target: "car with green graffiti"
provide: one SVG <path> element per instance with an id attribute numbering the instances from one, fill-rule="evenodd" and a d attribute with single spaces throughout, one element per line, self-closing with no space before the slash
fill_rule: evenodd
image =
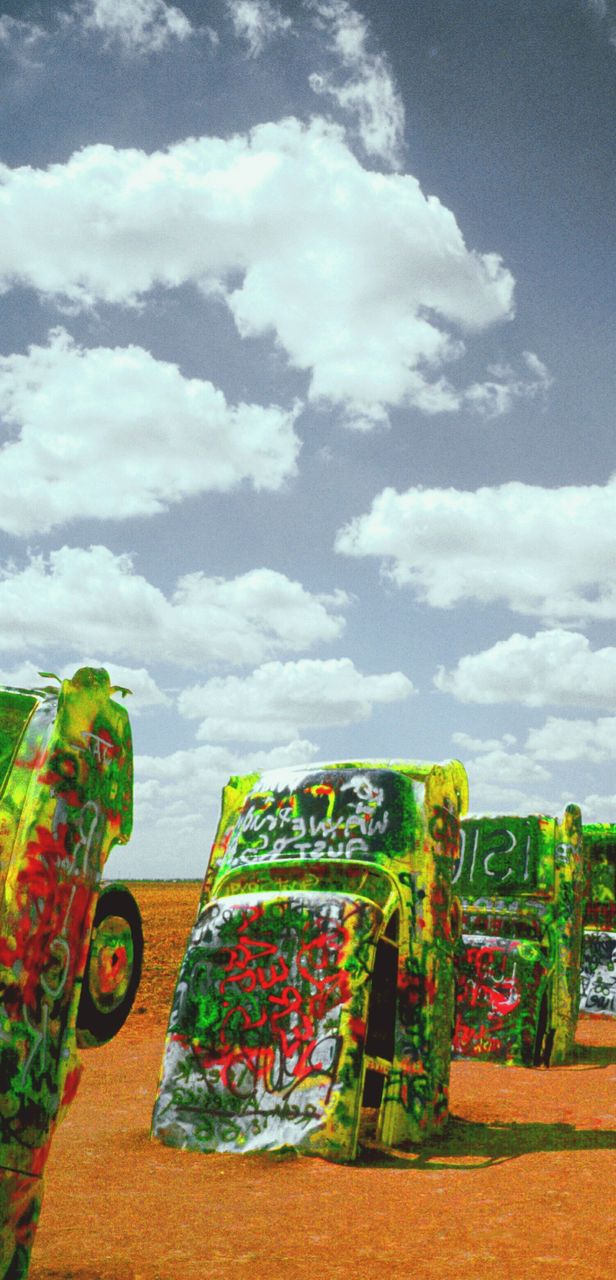
<path id="1" fill-rule="evenodd" d="M 42 1177 L 53 1132 L 76 1092 L 82 1068 L 79 1049 L 103 1044 L 119 1030 L 129 1012 L 139 980 L 143 939 L 139 912 L 131 894 L 121 885 L 101 886 L 101 873 L 112 846 L 127 842 L 132 828 L 132 746 L 128 713 L 111 695 L 115 692 L 104 669 L 83 667 L 70 678 L 33 689 L 0 687 L 0 1280 L 23 1280 L 27 1272 L 42 1197 Z"/>
<path id="2" fill-rule="evenodd" d="M 546 1066 L 566 1061 L 572 1050 L 578 1013 L 583 920 L 586 880 L 580 809 L 568 804 L 562 819 L 544 816 L 489 815 L 469 816 L 461 823 L 460 853 L 452 881 L 462 901 L 462 934 L 456 953 L 456 1011 L 453 1044 L 455 1054 L 529 1066 Z"/>
<path id="3" fill-rule="evenodd" d="M 385 760 L 336 762 L 231 778 L 223 792 L 221 815 L 205 878 L 196 922 L 188 942 L 173 1000 L 153 1121 L 153 1136 L 170 1145 L 203 1151 L 247 1152 L 288 1148 L 334 1160 L 353 1160 L 360 1140 L 392 1144 L 422 1140 L 441 1130 L 447 1119 L 451 1029 L 454 997 L 453 951 L 459 918 L 451 892 L 452 865 L 458 853 L 459 817 L 467 805 L 467 778 L 459 761 L 436 764 Z"/>
<path id="4" fill-rule="evenodd" d="M 583 1013 L 616 1016 L 616 824 L 595 823 L 583 825 L 584 843 L 588 860 L 589 887 L 588 898 L 585 912 L 581 980 L 580 1008 Z"/>

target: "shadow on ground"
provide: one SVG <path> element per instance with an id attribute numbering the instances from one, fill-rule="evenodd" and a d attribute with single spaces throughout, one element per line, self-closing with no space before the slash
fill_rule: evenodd
<path id="1" fill-rule="evenodd" d="M 581 1064 L 587 1064 L 602 1067 L 616 1063 L 616 1046 L 610 1046 L 575 1044 L 573 1050 L 572 1061 L 572 1065 Z"/>
<path id="2" fill-rule="evenodd" d="M 446 1168 L 473 1169 L 484 1168 L 529 1154 L 581 1150 L 616 1150 L 616 1130 L 592 1129 L 578 1129 L 566 1123 L 516 1123 L 492 1124 L 468 1121 L 452 1116 L 445 1134 L 422 1147 L 386 1149 L 373 1144 L 366 1144 L 361 1151 L 357 1165 L 407 1169 L 442 1170 Z"/>

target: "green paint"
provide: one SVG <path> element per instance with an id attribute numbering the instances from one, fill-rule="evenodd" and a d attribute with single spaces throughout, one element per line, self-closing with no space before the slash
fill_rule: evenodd
<path id="1" fill-rule="evenodd" d="M 204 883 L 197 921 L 187 947 L 174 998 L 152 1132 L 168 1144 L 206 1151 L 274 1150 L 286 1146 L 337 1160 L 355 1157 L 361 1113 L 377 1111 L 377 1139 L 388 1145 L 422 1140 L 446 1123 L 453 999 L 452 860 L 458 854 L 459 814 L 467 799 L 466 774 L 458 762 L 435 765 L 400 761 L 347 762 L 232 778 L 223 792 L 222 811 Z M 368 1101 L 384 1082 L 377 1104 Z"/>

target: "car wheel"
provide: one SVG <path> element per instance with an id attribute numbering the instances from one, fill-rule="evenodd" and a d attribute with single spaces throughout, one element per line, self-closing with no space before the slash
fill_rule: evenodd
<path id="1" fill-rule="evenodd" d="M 131 1009 L 140 980 L 143 951 L 143 935 L 140 911 L 130 891 L 118 886 L 109 886 L 102 891 L 96 908 L 77 1019 L 77 1041 L 80 1047 L 95 1047 L 110 1041 L 122 1027 Z"/>

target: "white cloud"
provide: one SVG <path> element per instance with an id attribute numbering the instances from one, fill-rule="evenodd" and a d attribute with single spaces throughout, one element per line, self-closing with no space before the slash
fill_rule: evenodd
<path id="1" fill-rule="evenodd" d="M 523 787 L 545 783 L 550 779 L 550 773 L 534 760 L 522 753 L 513 753 L 501 748 L 496 748 L 482 753 L 476 759 L 465 761 L 469 779 L 469 790 L 474 803 L 475 792 L 485 792 L 486 788 L 498 786 L 502 788 Z"/>
<path id="2" fill-rule="evenodd" d="M 274 571 L 262 567 L 229 580 L 192 573 L 180 578 L 170 598 L 134 570 L 131 559 L 100 546 L 87 549 L 65 547 L 50 554 L 48 560 L 36 555 L 23 570 L 9 564 L 0 574 L 0 652 L 33 653 L 58 647 L 67 652 L 129 658 L 138 663 L 166 661 L 195 669 L 210 661 L 226 664 L 254 663 L 284 651 L 305 651 L 317 642 L 336 640 L 345 625 L 338 611 L 349 602 L 342 591 L 330 596 L 309 594 L 300 584 Z"/>
<path id="3" fill-rule="evenodd" d="M 0 15 L 0 44 L 23 51 L 45 38 L 46 34 L 44 30 L 36 24 L 6 15 Z"/>
<path id="4" fill-rule="evenodd" d="M 371 510 L 342 529 L 336 538 L 336 550 L 352 556 L 383 556 L 389 576 L 399 585 L 411 585 L 418 598 L 434 607 L 449 608 L 467 599 L 486 604 L 502 601 L 513 611 L 542 617 L 549 621 L 616 617 L 616 477 L 604 485 L 544 487 L 512 482 L 471 492 L 415 487 L 401 493 L 387 487 L 374 499 Z"/>
<path id="5" fill-rule="evenodd" d="M 119 687 L 115 695 L 118 701 L 125 701 L 120 689 L 129 689 L 131 697 L 127 699 L 126 704 L 131 715 L 152 707 L 169 706 L 171 700 L 157 685 L 150 673 L 144 668 L 135 668 L 112 663 L 102 664 L 100 659 L 81 658 L 75 661 L 61 665 L 54 673 L 62 679 L 71 678 L 79 667 L 105 665 L 110 676 L 111 684 Z M 41 668 L 48 670 L 48 663 L 34 663 L 27 659 L 10 669 L 4 668 L 0 670 L 0 685 L 24 688 L 34 688 L 53 684 L 53 682 L 41 677 Z"/>
<path id="6" fill-rule="evenodd" d="M 294 119 L 257 126 L 248 137 L 190 139 L 151 155 L 101 144 L 84 148 L 67 162 L 44 169 L 0 167 L 0 285 L 22 284 L 78 307 L 100 302 L 134 304 L 157 285 L 172 288 L 191 281 L 224 299 L 242 337 L 274 335 L 294 367 L 311 373 L 310 394 L 314 400 L 342 405 L 350 421 L 362 425 L 383 419 L 388 406 L 408 403 L 429 411 L 458 408 L 460 400 L 437 371 L 463 349 L 453 329 L 480 330 L 511 315 L 513 279 L 496 255 L 468 251 L 454 215 L 432 196 L 426 198 L 414 177 L 366 171 L 349 149 L 339 128 L 316 118 L 307 128 Z"/>
<path id="7" fill-rule="evenodd" d="M 591 793 L 581 803 L 583 822 L 603 822 L 616 823 L 616 793 L 604 794 Z"/>
<path id="8" fill-rule="evenodd" d="M 183 41 L 192 34 L 193 28 L 189 20 L 181 9 L 162 0 L 82 0 L 74 7 L 74 13 L 82 23 L 85 30 L 99 31 L 106 36 L 108 42 L 116 41 L 126 51 L 133 54 L 143 54 L 159 52 L 175 39 Z"/>
<path id="9" fill-rule="evenodd" d="M 126 875 L 127 855 L 131 861 L 131 875 L 148 877 L 202 878 L 206 868 L 219 814 L 221 789 L 232 775 L 277 768 L 311 762 L 317 752 L 311 741 L 299 740 L 270 750 L 233 751 L 223 746 L 205 745 L 178 751 L 166 756 L 136 755 L 135 762 L 134 830 L 129 849 L 116 849 L 106 865 L 106 878 Z"/>
<path id="10" fill-rule="evenodd" d="M 605 710 L 616 709 L 616 646 L 592 651 L 585 635 L 558 629 L 541 631 L 530 637 L 516 633 L 484 651 L 462 657 L 452 672 L 441 667 L 434 679 L 436 687 L 462 701 L 483 703 L 516 702 L 531 706 L 561 705 L 599 707 Z"/>
<path id="11" fill-rule="evenodd" d="M 521 355 L 528 373 L 518 375 L 510 365 L 496 365 L 488 367 L 490 378 L 480 383 L 474 383 L 459 394 L 460 404 L 465 403 L 486 418 L 495 418 L 509 412 L 517 399 L 531 400 L 547 393 L 553 382 L 552 378 L 543 362 L 532 352 L 526 351 Z"/>
<path id="12" fill-rule="evenodd" d="M 608 760 L 616 760 L 616 716 L 602 716 L 595 720 L 585 719 L 568 719 L 550 716 L 542 727 L 529 729 L 526 747 L 536 758 L 558 761 L 568 761 L 581 760 L 591 762 L 600 762 Z M 616 703 L 616 682 L 614 688 L 614 699 Z M 611 651 L 616 655 L 616 650 Z"/>
<path id="13" fill-rule="evenodd" d="M 187 496 L 209 491 L 227 491 L 247 479 L 258 489 L 277 489 L 294 471 L 300 445 L 292 427 L 298 410 L 242 404 L 229 406 L 223 394 L 208 381 L 184 377 L 175 364 L 156 360 L 141 347 L 84 349 L 74 344 L 64 329 L 52 331 L 48 347 L 31 346 L 27 355 L 0 356 L 0 416 L 7 426 L 19 429 L 19 437 L 0 448 L 0 528 L 17 536 L 44 530 L 78 517 L 115 518 L 150 515 Z"/>
<path id="14" fill-rule="evenodd" d="M 371 716 L 374 705 L 403 700 L 414 691 L 411 681 L 400 672 L 363 676 L 349 658 L 323 660 L 304 659 L 294 662 L 269 662 L 245 677 L 212 678 L 204 684 L 183 690 L 179 699 L 179 709 L 186 718 L 203 718 L 197 734 L 200 739 L 250 741 L 280 741 L 298 737 L 302 730 L 355 724 Z"/>
<path id="15" fill-rule="evenodd" d="M 552 792 L 551 774 L 531 756 L 523 752 L 510 751 L 516 740 L 513 735 L 506 733 L 499 739 L 475 739 L 463 732 L 455 732 L 451 737 L 465 766 L 469 780 L 470 811 L 474 813 L 489 812 L 505 814 L 556 813 L 561 805 Z"/>
<path id="16" fill-rule="evenodd" d="M 496 777 L 480 781 L 473 773 L 472 765 L 468 769 L 470 796 L 469 816 L 480 814 L 516 814 L 524 816 L 532 814 L 543 814 L 549 816 L 558 816 L 562 814 L 567 803 L 573 801 L 577 802 L 577 797 L 561 797 L 553 786 L 549 787 L 547 783 L 540 784 L 537 790 L 532 788 L 532 779 L 529 786 L 507 785 Z"/>
<path id="17" fill-rule="evenodd" d="M 456 746 L 461 748 L 461 752 L 465 755 L 479 753 L 489 753 L 513 746 L 516 742 L 515 736 L 508 733 L 503 734 L 502 738 L 482 739 L 474 738 L 464 732 L 453 732 L 452 741 Z"/>
<path id="18" fill-rule="evenodd" d="M 231 18 L 236 35 L 247 43 L 249 55 L 256 58 L 276 34 L 289 30 L 292 25 L 291 19 L 282 15 L 279 7 L 266 0 L 227 0 L 227 9 Z"/>
<path id="19" fill-rule="evenodd" d="M 169 809 L 168 800 L 172 801 L 174 814 L 178 812 L 175 805 L 179 799 L 190 799 L 189 809 L 197 806 L 213 792 L 216 796 L 221 785 L 232 775 L 302 763 L 314 758 L 316 746 L 308 740 L 296 740 L 288 744 L 267 750 L 233 751 L 223 746 L 209 744 L 178 751 L 162 757 L 141 755 L 136 757 L 135 769 L 138 798 L 145 804 L 153 805 L 160 800 L 156 807 L 164 815 Z"/>
<path id="20" fill-rule="evenodd" d="M 43 63 L 39 58 L 44 43 L 48 38 L 48 33 L 35 23 L 15 18 L 9 15 L 0 15 L 0 52 L 5 70 L 3 89 L 5 96 L 8 88 L 7 78 L 9 63 L 13 64 L 13 72 L 25 80 L 34 72 L 42 71 Z"/>
<path id="21" fill-rule="evenodd" d="M 347 0 L 311 0 L 310 4 L 318 23 L 327 27 L 331 35 L 331 47 L 347 76 L 341 80 L 339 74 L 314 73 L 308 78 L 314 93 L 331 96 L 342 110 L 356 117 L 360 139 L 367 154 L 379 157 L 397 168 L 400 162 L 404 132 L 404 107 L 390 68 L 384 54 L 369 50 L 370 27 L 365 18 L 355 10 Z"/>

